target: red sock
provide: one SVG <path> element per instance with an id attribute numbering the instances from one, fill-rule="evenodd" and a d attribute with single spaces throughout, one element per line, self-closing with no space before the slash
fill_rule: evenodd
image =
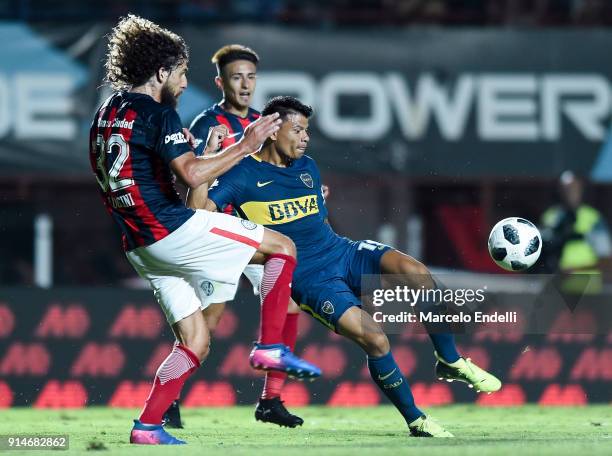
<path id="1" fill-rule="evenodd" d="M 283 339 L 283 343 L 289 347 L 293 351 L 295 347 L 296 343 L 298 327 L 298 321 L 299 313 L 287 313 L 285 323 L 282 334 Z"/>
<path id="2" fill-rule="evenodd" d="M 269 399 L 280 396 L 287 374 L 282 372 L 274 371 L 267 371 L 265 379 L 264 388 L 261 397 L 263 399 Z M 298 321 L 299 314 L 295 313 L 287 314 L 285 323 L 282 334 L 284 344 L 290 347 L 291 351 L 294 350 L 297 337 Z"/>
<path id="3" fill-rule="evenodd" d="M 186 380 L 200 365 L 199 360 L 195 354 L 182 344 L 176 344 L 170 354 L 160 365 L 157 371 L 152 388 L 139 419 L 142 423 L 149 424 L 161 424 L 162 417 L 169 406 L 178 396 Z"/>
<path id="4" fill-rule="evenodd" d="M 282 254 L 271 254 L 264 265 L 264 273 L 260 289 L 261 301 L 260 332 L 260 343 L 265 345 L 270 344 L 282 343 L 282 333 L 285 323 L 291 291 L 290 286 L 294 269 L 296 265 L 296 261 L 293 257 Z"/>
<path id="5" fill-rule="evenodd" d="M 177 401 L 180 400 L 182 389 L 180 390 L 179 391 L 175 400 Z M 174 346 L 180 345 L 180 343 L 177 339 L 176 341 L 175 339 Z"/>

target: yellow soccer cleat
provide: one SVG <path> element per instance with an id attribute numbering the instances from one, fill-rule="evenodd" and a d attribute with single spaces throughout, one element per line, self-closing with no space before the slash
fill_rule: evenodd
<path id="1" fill-rule="evenodd" d="M 455 436 L 446 430 L 439 424 L 435 421 L 425 416 L 422 416 L 417 419 L 409 424 L 409 428 L 411 436 L 416 437 L 426 437 L 447 438 L 451 438 Z"/>
<path id="2" fill-rule="evenodd" d="M 489 393 L 497 391 L 501 388 L 502 384 L 500 380 L 493 375 L 487 372 L 472 362 L 470 358 L 461 358 L 453 363 L 446 363 L 434 350 L 434 354 L 437 360 L 435 367 L 435 374 L 439 380 L 445 380 L 449 382 L 456 380 L 466 383 L 468 387 L 473 388 L 478 392 L 485 392 Z"/>

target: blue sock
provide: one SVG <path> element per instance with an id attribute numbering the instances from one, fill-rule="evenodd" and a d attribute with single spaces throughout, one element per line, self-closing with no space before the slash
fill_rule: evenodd
<path id="1" fill-rule="evenodd" d="M 448 363 L 452 363 L 456 361 L 460 358 L 460 354 L 458 352 L 455 344 L 454 335 L 451 333 L 430 333 L 429 336 L 432 341 L 436 351 L 441 358 Z"/>
<path id="2" fill-rule="evenodd" d="M 407 381 L 401 372 L 390 351 L 382 357 L 367 357 L 368 366 L 371 376 L 380 389 L 395 406 L 405 419 L 408 424 L 425 414 L 415 406 L 413 395 Z"/>
<path id="3" fill-rule="evenodd" d="M 436 351 L 441 358 L 448 363 L 452 363 L 456 361 L 461 357 L 456 348 L 454 335 L 451 331 L 449 323 L 430 323 L 424 325 L 434 346 Z M 446 309 L 446 305 L 426 302 L 427 303 L 420 303 L 419 308 L 420 311 L 431 311 L 439 313 L 443 313 Z M 437 279 L 432 276 L 436 289 L 441 289 L 443 292 L 445 288 Z"/>
<path id="4" fill-rule="evenodd" d="M 436 351 L 441 358 L 448 363 L 452 363 L 458 360 L 461 357 L 456 348 L 454 335 L 451 331 L 450 325 L 445 322 L 431 322 L 425 323 L 424 321 L 423 325 L 432 341 Z M 430 303 L 420 303 L 418 307 L 418 311 L 423 312 L 432 312 L 442 314 L 446 309 L 444 305 L 437 305 Z"/>

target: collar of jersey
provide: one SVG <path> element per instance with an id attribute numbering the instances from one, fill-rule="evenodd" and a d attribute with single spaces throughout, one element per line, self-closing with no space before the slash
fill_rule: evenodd
<path id="1" fill-rule="evenodd" d="M 239 116 L 228 111 L 223 108 L 220 104 L 221 103 L 217 103 L 213 106 L 215 106 L 215 111 L 224 115 L 227 115 L 232 116 L 238 119 L 246 119 L 255 112 L 256 112 L 253 108 L 249 107 L 246 116 L 244 117 Z"/>
<path id="2" fill-rule="evenodd" d="M 285 169 L 289 169 L 290 168 L 294 165 L 295 161 L 296 160 L 292 160 L 290 164 L 290 165 L 285 168 L 279 167 L 270 163 L 266 162 L 264 162 L 256 153 L 248 156 L 260 163 L 265 164 L 268 166 L 271 166 L 275 168 Z"/>

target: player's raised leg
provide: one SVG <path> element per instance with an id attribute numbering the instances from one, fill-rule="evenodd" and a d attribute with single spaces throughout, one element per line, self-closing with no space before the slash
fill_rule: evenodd
<path id="1" fill-rule="evenodd" d="M 260 369 L 281 371 L 297 378 L 315 378 L 321 375 L 321 371 L 318 367 L 295 356 L 288 346 L 283 341 L 283 330 L 286 320 L 291 288 L 292 275 L 296 265 L 296 252 L 294 243 L 287 237 L 273 230 L 265 229 L 263 239 L 258 249 L 258 254 L 253 260 L 264 263 L 264 272 L 261 284 L 260 295 L 261 301 L 260 338 L 250 355 L 250 360 L 252 367 Z"/>
<path id="2" fill-rule="evenodd" d="M 255 420 L 287 427 L 295 427 L 303 424 L 303 419 L 289 412 L 281 399 L 281 393 L 287 376 L 286 372 L 274 371 L 267 371 L 262 393 L 255 409 Z M 290 299 L 288 311 L 282 333 L 282 342 L 294 352 L 297 336 L 298 326 L 298 320 L 300 309 L 294 301 Z M 243 272 L 253 286 L 253 293 L 259 297 L 264 270 L 263 266 L 258 264 L 251 264 L 246 267 Z M 210 330 L 213 335 L 221 310 L 216 310 L 217 306 L 222 308 L 224 304 L 214 304 L 203 311 Z"/>
<path id="3" fill-rule="evenodd" d="M 281 398 L 281 392 L 285 382 L 287 374 L 283 372 L 273 371 L 266 372 L 266 375 L 263 390 L 255 410 L 255 417 L 257 421 L 272 423 L 281 426 L 292 427 L 301 426 L 304 422 L 302 418 L 289 412 L 285 407 Z M 283 342 L 292 351 L 294 351 L 297 338 L 298 324 L 300 309 L 291 299 L 282 334 Z"/>
<path id="4" fill-rule="evenodd" d="M 379 324 L 375 322 L 371 316 L 359 307 L 353 306 L 346 310 L 338 320 L 336 328 L 339 333 L 354 341 L 366 352 L 368 365 L 372 379 L 403 416 L 409 428 L 411 435 L 419 437 L 452 437 L 454 436 L 428 417 L 416 406 L 412 392 L 408 383 L 396 362 L 391 352 L 388 339 Z"/>
<path id="5" fill-rule="evenodd" d="M 130 435 L 130 442 L 136 444 L 184 444 L 184 441 L 177 439 L 166 432 L 162 426 L 162 416 L 180 392 L 185 382 L 207 356 L 209 351 L 210 338 L 208 329 L 202 314 L 197 307 L 192 314 L 171 325 L 178 340 L 168 357 L 161 363 L 156 373 L 152 388 L 139 418 L 134 421 L 134 425 Z"/>
<path id="6" fill-rule="evenodd" d="M 455 339 L 447 323 L 433 323 L 424 325 L 435 348 L 434 354 L 436 358 L 435 372 L 438 379 L 450 381 L 456 380 L 464 382 L 470 387 L 479 392 L 491 392 L 498 391 L 501 387 L 501 381 L 493 375 L 484 370 L 472 362 L 470 358 L 464 358 L 458 353 L 455 343 Z M 424 265 L 410 256 L 391 248 L 381 257 L 381 274 L 391 274 L 394 277 L 401 277 L 403 284 L 415 288 L 423 287 L 427 289 L 438 288 L 439 284 Z M 433 303 L 421 303 L 417 306 L 419 311 L 435 311 L 441 309 Z"/>

